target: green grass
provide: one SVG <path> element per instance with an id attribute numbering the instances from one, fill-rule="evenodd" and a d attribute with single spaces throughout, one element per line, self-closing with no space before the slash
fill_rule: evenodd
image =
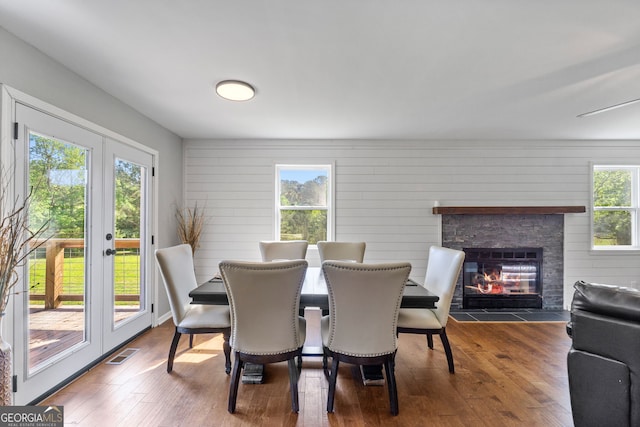
<path id="1" fill-rule="evenodd" d="M 599 237 L 595 236 L 597 237 L 594 237 L 594 245 L 597 246 L 617 246 L 618 242 L 616 238 L 610 237 L 612 238 L 607 238 Z"/>
<path id="2" fill-rule="evenodd" d="M 128 295 L 140 293 L 140 266 L 139 268 L 140 256 L 136 253 L 120 253 L 114 256 L 114 268 L 115 290 L 115 295 Z M 63 270 L 63 293 L 70 295 L 84 295 L 84 288 L 85 284 L 84 275 L 85 261 L 83 256 L 65 256 Z M 33 259 L 29 261 L 30 274 L 29 272 L 30 280 L 29 285 L 31 294 L 44 294 L 46 281 L 45 277 L 46 263 L 45 259 Z M 117 301 L 116 305 L 128 305 L 135 304 L 135 302 L 123 301 Z M 64 305 L 82 305 L 82 302 L 65 301 Z M 31 303 L 36 303 L 36 301 L 31 301 Z"/>

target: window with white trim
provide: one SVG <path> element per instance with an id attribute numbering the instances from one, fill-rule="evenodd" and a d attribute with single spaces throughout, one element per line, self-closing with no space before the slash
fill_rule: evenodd
<path id="1" fill-rule="evenodd" d="M 592 213 L 592 248 L 598 250 L 606 249 L 627 250 L 636 250 L 640 249 L 639 223 L 640 178 L 640 166 L 634 165 L 593 165 L 592 181 L 593 189 L 592 196 L 593 200 Z"/>
<path id="2" fill-rule="evenodd" d="M 322 240 L 330 240 L 332 233 L 332 193 L 332 165 L 280 165 L 276 166 L 276 225 L 276 240 L 284 241 L 291 240 L 307 240 L 311 246 Z"/>

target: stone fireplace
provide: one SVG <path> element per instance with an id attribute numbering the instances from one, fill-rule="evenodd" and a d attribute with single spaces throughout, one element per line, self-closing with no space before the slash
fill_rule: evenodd
<path id="1" fill-rule="evenodd" d="M 564 241 L 564 213 L 585 212 L 585 207 L 562 207 L 500 208 L 453 208 L 433 207 L 433 214 L 442 214 L 442 246 L 460 250 L 471 248 L 539 248 L 544 255 L 540 268 L 541 275 L 540 280 L 543 285 L 540 290 L 541 308 L 546 309 L 563 309 Z M 452 307 L 463 309 L 463 274 L 461 274 L 453 298 Z M 512 308 L 518 308 L 516 303 Z"/>
<path id="2" fill-rule="evenodd" d="M 465 258 L 462 270 L 462 279 L 463 309 L 492 308 L 542 308 L 542 293 L 543 285 L 542 278 L 543 248 L 519 248 L 463 248 Z"/>

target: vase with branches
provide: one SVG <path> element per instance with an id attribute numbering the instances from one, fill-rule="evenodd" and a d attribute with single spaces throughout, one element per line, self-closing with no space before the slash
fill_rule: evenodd
<path id="1" fill-rule="evenodd" d="M 48 240 L 42 238 L 48 227 L 48 221 L 33 230 L 29 225 L 29 209 L 31 204 L 33 189 L 23 198 L 11 196 L 10 185 L 10 178 L 7 173 L 2 173 L 0 187 L 0 406 L 10 405 L 12 401 L 11 360 L 12 346 L 2 337 L 2 321 L 11 296 L 15 293 L 14 289 L 20 280 L 19 269 L 27 263 L 31 254 Z"/>
<path id="2" fill-rule="evenodd" d="M 204 208 L 199 208 L 197 202 L 196 202 L 193 207 L 182 208 L 178 208 L 176 212 L 176 217 L 178 224 L 178 234 L 182 243 L 190 244 L 193 255 L 199 247 L 200 238 L 204 228 L 205 223 Z"/>

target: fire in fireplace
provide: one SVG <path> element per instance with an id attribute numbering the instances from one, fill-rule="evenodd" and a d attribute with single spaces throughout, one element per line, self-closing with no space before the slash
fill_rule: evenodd
<path id="1" fill-rule="evenodd" d="M 462 248 L 466 255 L 463 267 L 463 308 L 467 309 L 490 308 L 542 308 L 542 248 Z"/>

